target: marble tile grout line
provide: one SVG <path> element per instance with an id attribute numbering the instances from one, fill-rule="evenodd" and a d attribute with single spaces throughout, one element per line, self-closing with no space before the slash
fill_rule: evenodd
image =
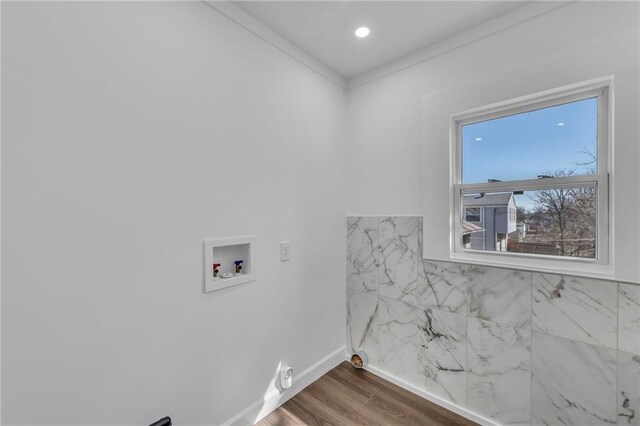
<path id="1" fill-rule="evenodd" d="M 420 285 L 420 269 L 422 266 L 422 254 L 423 250 L 424 240 L 422 240 L 422 246 L 420 243 L 420 233 L 422 232 L 423 226 L 421 219 L 418 216 L 417 221 L 418 225 L 416 237 L 417 239 L 418 254 L 416 258 L 417 286 L 418 290 Z M 420 377 L 421 373 L 420 368 L 420 358 L 419 354 L 420 350 L 420 331 L 418 316 L 416 316 L 416 321 L 415 325 L 416 333 L 414 341 L 416 348 L 416 373 L 415 380 L 416 386 L 420 381 Z M 418 302 L 416 298 L 416 304 Z"/>
<path id="2" fill-rule="evenodd" d="M 468 406 L 470 400 L 469 383 L 469 365 L 470 367 L 469 358 L 470 349 L 469 346 L 469 286 L 469 273 L 468 266 L 464 265 L 463 268 L 463 273 L 465 277 L 465 293 L 466 313 L 465 317 L 466 329 L 465 331 L 466 335 L 465 341 L 466 347 L 466 369 L 465 373 L 466 385 L 466 401 Z"/>
<path id="3" fill-rule="evenodd" d="M 530 308 L 531 310 L 530 325 L 531 332 L 530 337 L 530 381 L 529 385 L 530 389 L 530 393 L 529 397 L 530 401 L 529 412 L 529 424 L 532 425 L 533 411 L 533 405 L 532 401 L 533 391 L 533 358 L 534 354 L 533 339 L 533 280 L 533 272 L 530 277 L 530 289 L 531 295 Z"/>
<path id="4" fill-rule="evenodd" d="M 616 367 L 615 372 L 616 390 L 615 405 L 615 409 L 616 419 L 618 416 L 618 399 L 620 394 L 619 375 L 620 361 L 619 338 L 619 334 L 620 320 L 619 316 L 620 306 L 620 286 L 619 282 L 616 286 L 616 328 Z"/>

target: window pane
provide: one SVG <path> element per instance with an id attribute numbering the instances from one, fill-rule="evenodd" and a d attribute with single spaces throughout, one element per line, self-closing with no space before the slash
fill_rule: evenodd
<path id="1" fill-rule="evenodd" d="M 506 252 L 514 252 L 547 255 L 593 258 L 596 256 L 596 204 L 596 186 L 530 191 L 475 194 L 467 194 L 462 197 L 462 205 L 463 211 L 473 208 L 482 210 L 480 222 L 471 222 L 462 217 L 462 244 L 465 249 Z"/>
<path id="2" fill-rule="evenodd" d="M 595 173 L 597 169 L 597 97 L 574 102 L 462 126 L 462 183 L 478 183 L 496 179 L 504 181 L 515 180 L 534 179 L 541 175 L 555 176 L 582 175 Z"/>

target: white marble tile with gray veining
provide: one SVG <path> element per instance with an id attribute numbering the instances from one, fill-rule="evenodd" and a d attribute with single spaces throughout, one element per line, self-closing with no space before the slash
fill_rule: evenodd
<path id="1" fill-rule="evenodd" d="M 618 354 L 617 374 L 618 378 L 618 414 L 618 425 L 632 425 L 636 426 L 640 425 L 640 355 L 636 354 L 619 351 Z"/>
<path id="2" fill-rule="evenodd" d="M 495 420 L 502 424 L 528 424 L 530 419 L 531 335 L 530 331 L 469 317 L 467 334 L 468 342 L 468 407 L 475 412 Z"/>
<path id="3" fill-rule="evenodd" d="M 412 384 L 416 384 L 417 378 L 417 311 L 415 307 L 401 301 L 379 297 L 378 357 L 378 364 L 380 368 Z"/>
<path id="4" fill-rule="evenodd" d="M 624 351 L 636 354 L 640 354 L 640 286 L 629 284 L 618 284 L 618 349 Z"/>
<path id="5" fill-rule="evenodd" d="M 419 264 L 418 306 L 432 308 L 462 314 L 467 314 L 467 278 L 465 272 L 466 266 L 462 264 L 423 260 Z"/>
<path id="6" fill-rule="evenodd" d="M 381 258 L 378 270 L 379 282 L 379 295 L 388 298 L 405 301 L 416 306 L 417 301 L 418 273 L 418 217 L 394 217 L 392 218 L 381 218 L 379 224 L 379 238 Z"/>
<path id="7" fill-rule="evenodd" d="M 351 353 L 361 349 L 367 353 L 370 362 L 374 364 L 378 361 L 378 344 L 379 308 L 378 297 L 373 294 L 352 291 L 348 291 L 347 296 L 347 350 Z"/>
<path id="8" fill-rule="evenodd" d="M 347 220 L 347 288 L 353 290 L 376 293 L 378 289 L 379 243 L 378 236 L 378 218 L 374 217 L 349 217 Z"/>
<path id="9" fill-rule="evenodd" d="M 591 279 L 545 274 L 533 273 L 533 321 L 533 330 L 544 333 L 567 338 L 575 341 L 609 347 L 616 349 L 617 288 L 615 284 Z"/>
<path id="10" fill-rule="evenodd" d="M 532 392 L 532 425 L 596 425 L 616 423 L 616 351 L 604 347 L 591 345 L 549 335 L 534 332 L 532 348 L 533 355 Z"/>
<path id="11" fill-rule="evenodd" d="M 531 273 L 513 270 L 473 266 L 467 268 L 468 281 L 467 285 L 469 297 L 469 316 L 518 328 L 530 329 L 531 317 Z"/>
<path id="12" fill-rule="evenodd" d="M 427 391 L 459 405 L 466 405 L 467 385 L 467 367 L 466 316 L 430 309 L 420 309 L 418 313 L 418 386 Z"/>

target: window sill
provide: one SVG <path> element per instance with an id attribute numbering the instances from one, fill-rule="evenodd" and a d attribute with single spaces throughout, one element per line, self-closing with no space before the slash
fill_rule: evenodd
<path id="1" fill-rule="evenodd" d="M 461 263 L 481 266 L 503 268 L 561 275 L 567 275 L 608 280 L 614 280 L 614 271 L 611 264 L 605 264 L 597 263 L 590 259 L 584 259 L 574 258 L 569 260 L 560 258 L 540 258 L 517 256 L 511 256 L 507 254 L 466 252 L 451 252 L 448 261 L 457 263 Z"/>

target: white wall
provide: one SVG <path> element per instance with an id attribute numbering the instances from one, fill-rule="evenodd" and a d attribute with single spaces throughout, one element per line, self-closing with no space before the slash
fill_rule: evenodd
<path id="1" fill-rule="evenodd" d="M 640 255 L 637 213 L 640 201 L 636 184 L 640 179 L 637 165 L 640 158 L 638 147 L 638 92 L 639 67 L 638 58 L 638 2 L 575 2 L 417 65 L 352 89 L 348 96 L 347 167 L 348 190 L 347 215 L 425 215 L 425 257 L 440 260 L 449 259 L 449 115 L 460 111 L 605 75 L 615 74 L 615 221 L 616 279 L 640 282 L 640 272 L 636 260 Z"/>
<path id="2" fill-rule="evenodd" d="M 2 3 L 2 247 L 2 393 L 3 424 L 146 424 L 168 414 L 179 424 L 219 424 L 264 395 L 280 361 L 287 361 L 299 372 L 344 344 L 345 302 L 345 200 L 343 163 L 344 91 L 201 3 L 138 2 Z M 258 279 L 255 283 L 203 295 L 202 239 L 257 234 Z M 292 241 L 292 261 L 279 262 L 279 241 Z"/>

